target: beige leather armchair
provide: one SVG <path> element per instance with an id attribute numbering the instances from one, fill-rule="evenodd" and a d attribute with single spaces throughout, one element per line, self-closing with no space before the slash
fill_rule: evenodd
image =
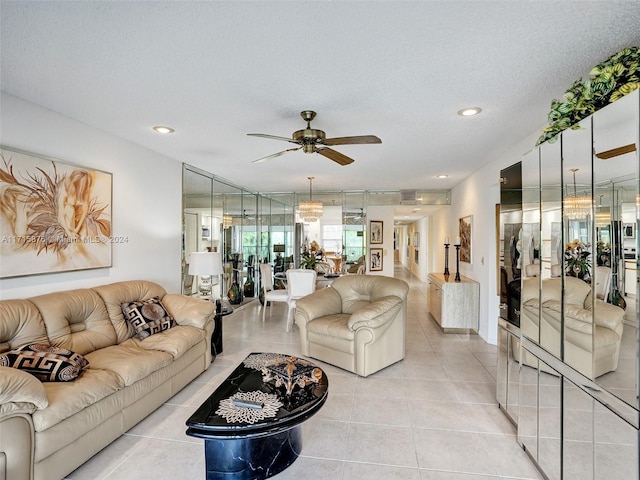
<path id="1" fill-rule="evenodd" d="M 561 277 L 542 279 L 542 298 L 540 298 L 538 282 L 538 278 L 528 278 L 523 280 L 521 294 L 521 328 L 522 334 L 537 342 L 556 357 L 561 358 L 561 319 L 564 314 L 564 361 L 586 376 L 592 379 L 617 369 L 624 323 L 625 310 L 597 299 L 592 299 L 591 286 L 578 278 L 566 276 L 564 280 L 564 297 Z M 524 352 L 523 363 L 534 367 L 538 365 L 535 359 Z"/>
<path id="2" fill-rule="evenodd" d="M 345 275 L 334 280 L 331 286 L 317 290 L 312 294 L 297 301 L 294 320 L 300 329 L 301 350 L 304 355 L 323 361 L 365 377 L 403 359 L 405 354 L 407 296 L 409 286 L 404 281 L 388 277 L 367 275 Z"/>

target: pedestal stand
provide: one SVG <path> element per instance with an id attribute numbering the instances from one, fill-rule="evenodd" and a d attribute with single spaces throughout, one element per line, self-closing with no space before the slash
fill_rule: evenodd
<path id="1" fill-rule="evenodd" d="M 450 274 L 449 269 L 448 263 L 449 261 L 449 243 L 446 243 L 444 244 L 445 248 L 445 262 L 444 275 L 448 275 L 447 276 Z"/>
<path id="2" fill-rule="evenodd" d="M 459 257 L 460 245 L 454 245 L 456 249 L 456 272 L 454 280 L 457 282 L 460 282 L 461 280 L 460 274 L 459 271 Z"/>

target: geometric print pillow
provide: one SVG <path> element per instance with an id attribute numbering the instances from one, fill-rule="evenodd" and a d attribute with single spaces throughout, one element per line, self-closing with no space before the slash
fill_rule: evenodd
<path id="1" fill-rule="evenodd" d="M 148 337 L 177 325 L 175 321 L 167 311 L 163 304 L 160 302 L 159 297 L 153 297 L 147 300 L 124 303 L 121 305 L 124 317 L 133 327 L 139 340 L 143 340 Z"/>
<path id="2" fill-rule="evenodd" d="M 31 344 L 0 354 L 0 366 L 11 367 L 28 372 L 43 382 L 64 382 L 74 380 L 89 363 L 86 358 L 79 354 L 63 348 L 41 344 Z"/>

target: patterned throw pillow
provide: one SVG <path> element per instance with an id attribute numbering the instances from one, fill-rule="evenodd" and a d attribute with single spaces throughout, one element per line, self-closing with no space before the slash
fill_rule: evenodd
<path id="1" fill-rule="evenodd" d="M 143 301 L 138 301 L 121 304 L 124 317 L 133 327 L 136 332 L 136 338 L 142 340 L 156 333 L 167 330 L 176 325 L 175 321 L 167 311 L 163 304 L 160 301 L 158 297 L 153 297 Z"/>
<path id="2" fill-rule="evenodd" d="M 28 372 L 43 382 L 64 382 L 74 380 L 89 363 L 86 358 L 79 354 L 63 348 L 41 344 L 31 344 L 0 354 L 0 366 L 11 367 Z"/>

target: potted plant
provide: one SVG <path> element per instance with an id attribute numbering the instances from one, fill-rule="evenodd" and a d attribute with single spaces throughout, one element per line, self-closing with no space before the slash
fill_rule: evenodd
<path id="1" fill-rule="evenodd" d="M 590 253 L 586 248 L 585 244 L 576 238 L 573 242 L 570 242 L 565 245 L 565 271 L 566 275 L 573 276 L 584 280 L 590 277 L 591 262 L 589 257 Z"/>

